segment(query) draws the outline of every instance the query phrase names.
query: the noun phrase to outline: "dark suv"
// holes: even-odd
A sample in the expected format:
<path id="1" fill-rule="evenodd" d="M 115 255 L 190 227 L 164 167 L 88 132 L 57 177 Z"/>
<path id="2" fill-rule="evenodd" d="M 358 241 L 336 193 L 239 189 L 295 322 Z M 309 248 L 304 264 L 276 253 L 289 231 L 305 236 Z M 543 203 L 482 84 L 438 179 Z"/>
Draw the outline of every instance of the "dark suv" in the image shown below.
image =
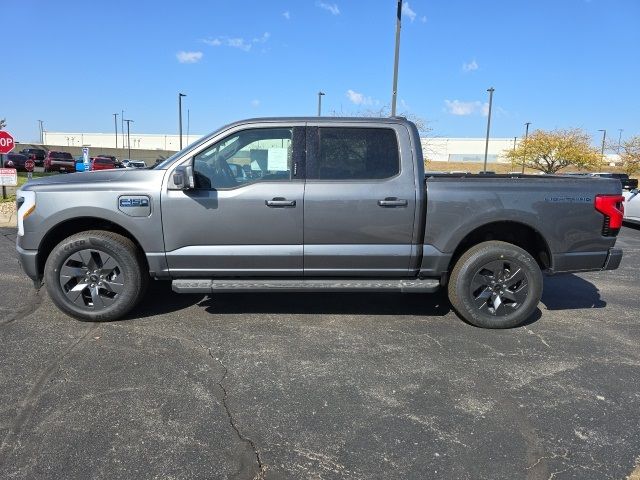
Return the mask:
<path id="1" fill-rule="evenodd" d="M 3 167 L 8 168 L 14 168 L 18 171 L 26 171 L 25 164 L 28 158 L 26 155 L 19 153 L 15 153 L 9 152 L 6 156 Z"/>
<path id="2" fill-rule="evenodd" d="M 18 153 L 24 155 L 28 158 L 32 158 L 37 166 L 43 166 L 46 155 L 46 151 L 42 149 L 30 148 L 25 148 Z"/>

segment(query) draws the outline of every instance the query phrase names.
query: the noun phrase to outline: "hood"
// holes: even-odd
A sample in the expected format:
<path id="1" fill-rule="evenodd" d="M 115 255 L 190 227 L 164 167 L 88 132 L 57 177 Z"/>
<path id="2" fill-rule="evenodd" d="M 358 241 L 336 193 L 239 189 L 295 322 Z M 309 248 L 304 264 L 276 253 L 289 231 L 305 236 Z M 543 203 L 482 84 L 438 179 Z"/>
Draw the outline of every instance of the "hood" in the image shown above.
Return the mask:
<path id="1" fill-rule="evenodd" d="M 115 169 L 113 170 L 107 170 L 84 172 L 80 172 L 68 174 L 57 174 L 49 176 L 35 178 L 23 185 L 20 190 L 27 191 L 59 191 L 72 190 L 76 191 L 81 190 L 87 191 L 94 190 L 114 190 L 122 188 L 132 188 L 133 184 L 147 185 L 157 181 L 159 186 L 166 171 L 162 170 L 132 169 Z"/>

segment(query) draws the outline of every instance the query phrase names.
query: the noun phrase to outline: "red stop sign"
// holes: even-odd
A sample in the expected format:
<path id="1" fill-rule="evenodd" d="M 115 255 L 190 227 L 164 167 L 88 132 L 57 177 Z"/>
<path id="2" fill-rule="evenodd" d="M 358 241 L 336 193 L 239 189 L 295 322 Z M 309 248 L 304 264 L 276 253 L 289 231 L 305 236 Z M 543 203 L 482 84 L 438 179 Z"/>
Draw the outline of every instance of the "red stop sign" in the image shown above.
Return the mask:
<path id="1" fill-rule="evenodd" d="M 33 172 L 33 171 L 35 167 L 35 163 L 33 159 L 29 159 L 25 161 L 25 168 L 27 171 L 28 172 Z"/>
<path id="2" fill-rule="evenodd" d="M 8 153 L 14 149 L 15 143 L 13 138 L 8 132 L 4 131 L 0 131 L 0 154 L 4 154 Z"/>

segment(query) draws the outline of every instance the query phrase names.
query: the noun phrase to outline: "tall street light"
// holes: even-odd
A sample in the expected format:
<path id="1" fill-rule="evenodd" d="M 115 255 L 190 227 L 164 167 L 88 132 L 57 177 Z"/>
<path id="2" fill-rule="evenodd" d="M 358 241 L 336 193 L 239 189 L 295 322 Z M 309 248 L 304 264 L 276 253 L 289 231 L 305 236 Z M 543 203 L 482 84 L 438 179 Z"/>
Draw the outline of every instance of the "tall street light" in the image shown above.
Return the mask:
<path id="1" fill-rule="evenodd" d="M 528 136 L 528 132 L 531 122 L 526 122 L 525 125 L 526 128 L 525 133 L 524 157 L 523 160 L 522 165 L 522 169 L 521 173 L 524 174 L 525 170 L 525 166 L 527 158 L 527 150 L 528 142 L 527 144 Z"/>
<path id="2" fill-rule="evenodd" d="M 130 123 L 134 122 L 133 120 L 127 119 L 122 120 L 127 123 L 127 138 L 128 156 L 129 161 L 131 158 L 130 137 Z"/>
<path id="3" fill-rule="evenodd" d="M 124 128 L 124 110 L 121 110 L 121 126 L 122 140 L 123 150 L 125 145 Z"/>
<path id="4" fill-rule="evenodd" d="M 115 137 L 115 147 L 117 150 L 118 146 L 118 138 L 117 121 L 118 113 L 113 113 L 114 119 Z"/>
<path id="5" fill-rule="evenodd" d="M 43 144 L 44 142 L 44 133 L 43 124 L 43 120 L 38 120 L 39 125 L 40 143 Z"/>
<path id="6" fill-rule="evenodd" d="M 320 91 L 318 91 L 318 114 L 316 115 L 321 116 L 321 112 L 322 96 L 326 95 L 325 94 L 324 92 Z"/>
<path id="7" fill-rule="evenodd" d="M 486 173 L 487 169 L 488 146 L 489 142 L 490 128 L 492 105 L 493 94 L 495 90 L 492 86 L 486 91 L 489 92 L 489 100 L 488 117 L 487 124 L 486 141 L 485 146 L 484 163 L 484 167 L 483 171 Z"/>
<path id="8" fill-rule="evenodd" d="M 402 0 L 398 0 L 397 3 L 396 29 L 395 46 L 394 65 L 393 82 L 392 93 L 391 112 L 391 116 L 396 116 L 397 85 L 400 45 L 401 21 L 402 7 Z"/>
<path id="9" fill-rule="evenodd" d="M 618 129 L 619 131 L 619 138 L 617 150 L 618 155 L 620 154 L 621 144 L 621 137 L 623 130 L 624 129 Z"/>
<path id="10" fill-rule="evenodd" d="M 183 147 L 182 136 L 182 97 L 186 97 L 186 94 L 180 93 L 179 93 L 178 97 L 179 103 L 178 108 L 179 106 L 179 148 L 181 151 Z"/>
<path id="11" fill-rule="evenodd" d="M 602 168 L 604 161 L 604 153 L 606 137 L 606 129 L 600 129 L 599 132 L 603 132 L 603 135 L 601 149 L 601 155 L 600 168 L 598 169 L 602 170 Z"/>

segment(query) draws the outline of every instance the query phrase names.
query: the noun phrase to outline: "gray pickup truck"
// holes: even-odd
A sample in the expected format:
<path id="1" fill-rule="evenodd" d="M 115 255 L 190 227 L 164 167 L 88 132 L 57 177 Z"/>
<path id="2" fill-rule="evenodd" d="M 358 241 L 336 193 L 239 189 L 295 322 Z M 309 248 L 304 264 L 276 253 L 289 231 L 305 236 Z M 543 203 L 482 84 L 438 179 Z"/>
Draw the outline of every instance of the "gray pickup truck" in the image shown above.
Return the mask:
<path id="1" fill-rule="evenodd" d="M 39 288 L 43 281 L 52 299 L 61 310 L 79 319 L 95 321 L 118 319 L 131 310 L 142 296 L 149 279 L 170 280 L 175 293 L 206 293 L 247 291 L 393 291 L 421 293 L 447 288 L 452 305 L 462 319 L 478 327 L 507 328 L 527 320 L 535 311 L 542 294 L 542 274 L 617 269 L 623 253 L 614 246 L 623 217 L 620 181 L 613 179 L 540 176 L 460 175 L 425 175 L 419 134 L 414 124 L 402 118 L 370 119 L 312 117 L 253 119 L 228 125 L 192 144 L 152 169 L 99 171 L 56 176 L 31 181 L 18 192 L 18 227 L 17 248 L 23 268 Z"/>

